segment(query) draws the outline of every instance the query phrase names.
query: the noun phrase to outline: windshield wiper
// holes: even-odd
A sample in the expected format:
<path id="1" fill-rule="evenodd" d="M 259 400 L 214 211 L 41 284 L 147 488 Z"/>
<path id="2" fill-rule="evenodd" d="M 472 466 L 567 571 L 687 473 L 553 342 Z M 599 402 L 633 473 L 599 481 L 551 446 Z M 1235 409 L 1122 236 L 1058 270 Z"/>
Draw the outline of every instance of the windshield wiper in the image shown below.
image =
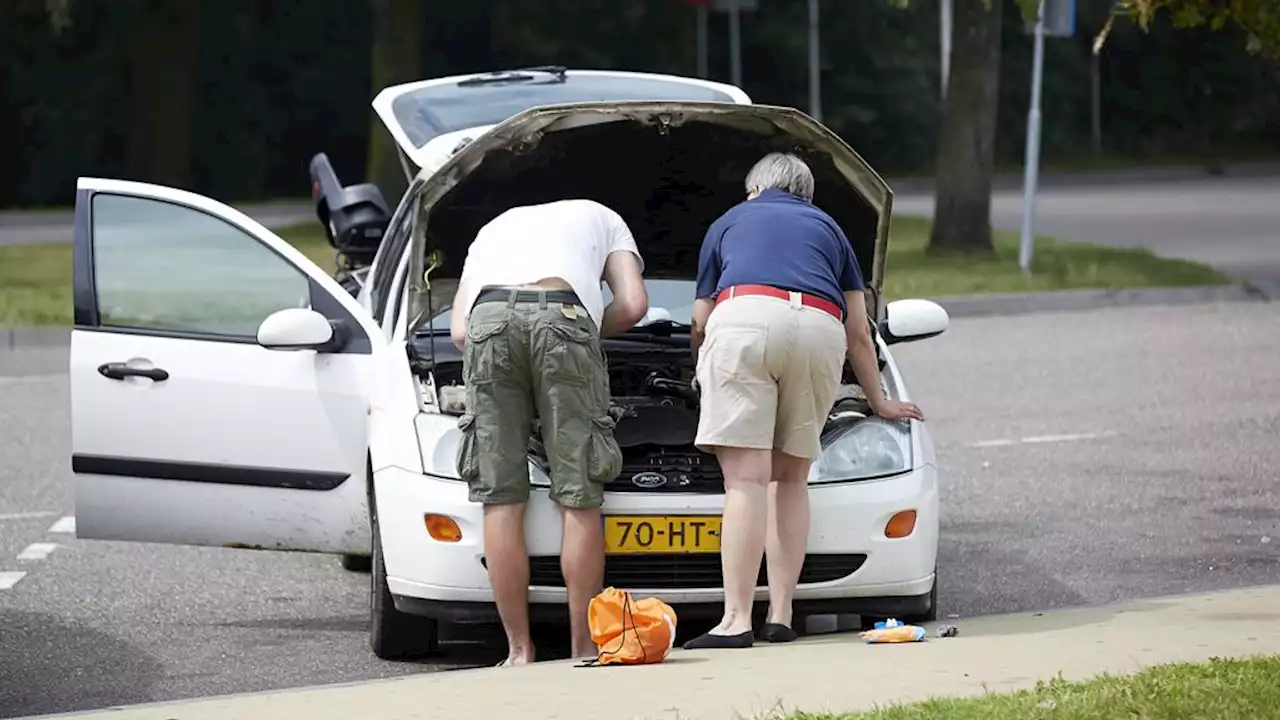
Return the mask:
<path id="1" fill-rule="evenodd" d="M 457 85 L 461 87 L 468 87 L 495 84 L 527 82 L 537 80 L 539 76 L 551 75 L 551 78 L 543 80 L 540 84 L 565 83 L 567 69 L 562 66 L 548 66 L 537 66 L 512 70 L 496 71 L 476 76 L 459 81 Z"/>

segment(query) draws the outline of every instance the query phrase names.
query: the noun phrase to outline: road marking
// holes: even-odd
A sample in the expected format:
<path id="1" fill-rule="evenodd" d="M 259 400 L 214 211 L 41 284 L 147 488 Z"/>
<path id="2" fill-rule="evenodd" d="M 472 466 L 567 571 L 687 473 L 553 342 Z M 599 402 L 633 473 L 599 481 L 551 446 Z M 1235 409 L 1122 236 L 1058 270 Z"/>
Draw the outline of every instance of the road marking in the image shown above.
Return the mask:
<path id="1" fill-rule="evenodd" d="M 58 513 L 54 511 L 31 511 L 15 513 L 0 514 L 0 521 L 31 519 L 35 519 L 56 516 Z"/>
<path id="2" fill-rule="evenodd" d="M 1070 442 L 1075 441 L 1097 439 L 1114 436 L 1118 434 L 1109 430 L 1104 432 L 1090 433 L 1066 434 L 1035 436 L 1022 438 L 1019 442 L 1026 443 Z"/>
<path id="3" fill-rule="evenodd" d="M 6 572 L 0 572 L 0 590 L 5 590 L 10 589 L 14 586 L 28 574 L 22 571 L 8 571 Z"/>
<path id="4" fill-rule="evenodd" d="M 17 556 L 17 560 L 42 560 L 59 547 L 56 543 L 32 543 Z"/>
<path id="5" fill-rule="evenodd" d="M 41 382 L 45 382 L 56 379 L 66 377 L 66 374 L 41 374 L 39 375 L 0 375 L 0 386 L 7 385 L 22 385 L 35 384 Z"/>
<path id="6" fill-rule="evenodd" d="M 1117 436 L 1118 432 L 1110 431 L 1103 431 L 1092 433 L 1056 434 L 1024 437 L 1017 439 L 1002 438 L 968 443 L 965 447 L 974 448 L 985 448 L 1002 447 L 1020 444 L 1036 444 L 1062 442 L 1070 442 L 1105 438 Z"/>
<path id="7" fill-rule="evenodd" d="M 52 533 L 71 534 L 75 534 L 76 530 L 75 516 L 66 516 L 61 518 L 57 521 L 49 528 L 48 532 Z"/>

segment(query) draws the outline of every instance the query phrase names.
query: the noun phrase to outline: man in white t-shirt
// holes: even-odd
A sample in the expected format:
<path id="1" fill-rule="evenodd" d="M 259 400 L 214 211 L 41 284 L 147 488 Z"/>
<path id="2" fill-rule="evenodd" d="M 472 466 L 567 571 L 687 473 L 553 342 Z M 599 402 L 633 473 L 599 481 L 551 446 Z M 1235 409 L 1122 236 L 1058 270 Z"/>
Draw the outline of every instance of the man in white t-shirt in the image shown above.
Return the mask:
<path id="1" fill-rule="evenodd" d="M 645 315 L 649 304 L 642 277 L 643 263 L 630 230 L 617 212 L 591 200 L 573 199 L 509 209 L 483 226 L 470 247 L 453 305 L 451 331 L 454 343 L 463 350 L 467 412 L 458 424 L 464 435 L 457 454 L 460 477 L 468 483 L 470 500 L 484 504 L 484 553 L 496 604 L 510 643 L 506 666 L 534 661 L 528 616 L 529 565 L 524 532 L 524 509 L 529 496 L 528 444 L 535 417 L 539 420 L 550 466 L 551 498 L 561 507 L 563 522 L 561 569 L 567 585 L 574 657 L 596 657 L 587 624 L 588 601 L 602 589 L 604 564 L 603 529 L 600 514 L 605 485 L 620 474 L 622 459 L 609 414 L 610 391 L 600 339 L 629 329 Z M 601 280 L 608 284 L 614 300 L 604 308 Z"/>

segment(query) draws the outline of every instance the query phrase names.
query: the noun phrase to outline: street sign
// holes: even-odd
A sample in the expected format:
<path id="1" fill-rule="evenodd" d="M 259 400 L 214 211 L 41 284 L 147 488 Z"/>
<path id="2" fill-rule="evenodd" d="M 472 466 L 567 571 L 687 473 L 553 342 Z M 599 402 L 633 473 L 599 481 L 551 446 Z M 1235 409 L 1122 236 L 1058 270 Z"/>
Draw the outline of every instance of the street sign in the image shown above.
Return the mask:
<path id="1" fill-rule="evenodd" d="M 1043 32 L 1046 37 L 1062 38 L 1075 36 L 1076 27 L 1076 0 L 1043 0 Z M 1035 34 L 1035 22 L 1025 24 L 1025 30 L 1027 34 Z"/>
<path id="2" fill-rule="evenodd" d="M 712 0 L 711 7 L 718 12 L 729 12 L 733 10 L 736 3 L 738 11 L 754 11 L 758 10 L 758 0 Z"/>

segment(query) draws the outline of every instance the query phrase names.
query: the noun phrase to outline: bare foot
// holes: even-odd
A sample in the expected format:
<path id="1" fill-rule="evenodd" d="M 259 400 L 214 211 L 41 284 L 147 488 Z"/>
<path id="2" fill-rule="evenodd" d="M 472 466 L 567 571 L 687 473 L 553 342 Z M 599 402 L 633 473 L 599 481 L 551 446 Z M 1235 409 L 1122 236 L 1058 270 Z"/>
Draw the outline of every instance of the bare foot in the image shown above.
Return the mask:
<path id="1" fill-rule="evenodd" d="M 530 664 L 534 662 L 532 657 L 520 656 L 511 656 L 499 663 L 496 667 L 512 667 Z"/>

